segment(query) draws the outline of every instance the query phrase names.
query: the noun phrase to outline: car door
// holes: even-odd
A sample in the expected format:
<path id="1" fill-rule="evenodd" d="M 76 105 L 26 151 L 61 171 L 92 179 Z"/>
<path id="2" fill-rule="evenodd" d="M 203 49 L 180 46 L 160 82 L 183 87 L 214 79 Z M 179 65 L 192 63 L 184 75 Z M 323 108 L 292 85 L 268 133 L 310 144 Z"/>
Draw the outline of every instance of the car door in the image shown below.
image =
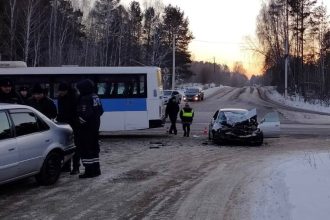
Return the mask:
<path id="1" fill-rule="evenodd" d="M 2 182 L 16 177 L 17 175 L 18 166 L 19 162 L 18 150 L 17 148 L 16 139 L 14 138 L 11 126 L 11 123 L 6 112 L 4 111 L 0 111 L 0 182 Z"/>
<path id="2" fill-rule="evenodd" d="M 213 127 L 215 122 L 217 119 L 219 114 L 219 110 L 217 110 L 214 114 L 209 125 L 209 134 L 211 134 L 212 130 Z"/>
<path id="3" fill-rule="evenodd" d="M 278 112 L 269 112 L 271 113 L 267 113 L 264 118 L 258 126 L 263 132 L 264 137 L 279 137 L 280 135 L 280 122 Z"/>
<path id="4" fill-rule="evenodd" d="M 27 109 L 19 109 L 10 111 L 10 115 L 13 121 L 17 142 L 18 149 L 19 153 L 19 163 L 18 172 L 19 176 L 28 174 L 32 172 L 38 171 L 42 163 L 43 157 L 43 153 L 52 142 L 52 139 L 49 132 L 47 128 L 41 129 L 38 123 L 39 118 L 31 111 Z"/>

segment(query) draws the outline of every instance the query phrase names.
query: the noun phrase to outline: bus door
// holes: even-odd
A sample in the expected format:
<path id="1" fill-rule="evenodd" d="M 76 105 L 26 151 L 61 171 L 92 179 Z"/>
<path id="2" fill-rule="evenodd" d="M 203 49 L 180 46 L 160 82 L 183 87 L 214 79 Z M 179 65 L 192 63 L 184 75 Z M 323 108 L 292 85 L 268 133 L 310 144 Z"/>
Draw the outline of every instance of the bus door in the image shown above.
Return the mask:
<path id="1" fill-rule="evenodd" d="M 146 80 L 146 75 L 142 74 L 139 74 L 129 77 L 125 83 L 125 88 L 123 92 L 126 98 L 125 115 L 125 130 L 129 130 L 144 129 L 149 127 L 148 113 L 147 108 Z"/>

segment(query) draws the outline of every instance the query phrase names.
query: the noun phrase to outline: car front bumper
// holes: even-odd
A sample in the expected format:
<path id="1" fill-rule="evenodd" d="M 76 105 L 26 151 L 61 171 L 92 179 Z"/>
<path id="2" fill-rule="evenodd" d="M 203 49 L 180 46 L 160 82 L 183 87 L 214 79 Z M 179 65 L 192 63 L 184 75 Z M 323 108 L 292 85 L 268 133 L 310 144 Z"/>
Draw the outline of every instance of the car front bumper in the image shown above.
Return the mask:
<path id="1" fill-rule="evenodd" d="M 73 144 L 64 149 L 64 163 L 70 159 L 71 159 L 74 154 L 76 150 L 76 146 Z"/>
<path id="2" fill-rule="evenodd" d="M 225 132 L 214 132 L 214 140 L 219 141 L 224 141 L 247 142 L 253 142 L 258 140 L 262 136 L 262 132 L 261 131 L 257 131 L 253 132 L 250 134 L 242 135 L 238 135 L 234 134 L 229 131 Z"/>
<path id="3" fill-rule="evenodd" d="M 200 97 L 192 96 L 185 96 L 183 100 L 186 101 L 199 101 L 200 99 Z"/>

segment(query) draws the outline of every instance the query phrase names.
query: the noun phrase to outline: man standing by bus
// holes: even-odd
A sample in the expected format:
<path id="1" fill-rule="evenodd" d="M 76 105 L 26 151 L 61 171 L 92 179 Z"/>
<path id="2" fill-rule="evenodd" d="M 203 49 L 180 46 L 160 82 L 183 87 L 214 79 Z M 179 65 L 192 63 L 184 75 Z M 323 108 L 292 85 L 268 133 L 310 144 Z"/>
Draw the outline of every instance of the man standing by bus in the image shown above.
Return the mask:
<path id="1" fill-rule="evenodd" d="M 77 83 L 77 88 L 80 93 L 77 109 L 77 113 L 79 121 L 79 125 L 77 127 L 77 145 L 80 150 L 80 154 L 82 163 L 85 168 L 85 173 L 79 176 L 79 178 L 90 178 L 98 176 L 101 174 L 100 168 L 99 157 L 100 148 L 99 147 L 99 136 L 100 118 L 103 113 L 103 109 L 99 98 L 94 92 L 94 84 L 91 80 L 87 79 L 88 80 L 83 80 Z"/>
<path id="2" fill-rule="evenodd" d="M 78 99 L 76 91 L 68 84 L 66 83 L 60 83 L 58 89 L 58 114 L 56 119 L 58 122 L 65 123 L 69 124 L 73 130 L 74 134 L 74 138 L 76 139 L 76 132 L 78 123 L 77 108 L 77 103 Z M 75 175 L 79 173 L 80 161 L 79 146 L 76 144 L 77 145 L 75 153 L 72 158 L 72 171 L 71 168 L 71 159 L 65 163 L 62 169 L 62 171 L 66 172 L 70 172 L 71 175 Z"/>
<path id="3" fill-rule="evenodd" d="M 175 136 L 177 134 L 177 130 L 176 126 L 177 116 L 180 109 L 179 105 L 175 96 L 172 96 L 169 100 L 166 107 L 166 117 L 169 116 L 171 123 L 170 130 L 169 128 L 169 132 L 171 135 L 174 131 Z"/>
<path id="4" fill-rule="evenodd" d="M 20 104 L 22 104 L 22 100 L 18 93 L 13 89 L 13 85 L 11 81 L 9 79 L 3 78 L 5 79 L 0 79 L 0 103 Z"/>

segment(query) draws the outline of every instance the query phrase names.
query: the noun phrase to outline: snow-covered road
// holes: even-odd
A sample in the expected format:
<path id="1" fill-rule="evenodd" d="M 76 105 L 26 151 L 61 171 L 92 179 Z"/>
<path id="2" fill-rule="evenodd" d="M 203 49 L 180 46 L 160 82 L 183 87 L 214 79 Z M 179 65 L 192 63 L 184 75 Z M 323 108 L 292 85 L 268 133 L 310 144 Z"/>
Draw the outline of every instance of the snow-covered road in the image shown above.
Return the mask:
<path id="1" fill-rule="evenodd" d="M 64 172 L 56 186 L 44 187 L 37 186 L 33 179 L 29 179 L 5 185 L 0 187 L 0 219 L 212 219 L 263 220 L 288 219 L 292 220 L 317 219 L 330 219 L 330 189 L 330 158 L 329 154 L 330 138 L 330 130 L 326 123 L 317 123 L 316 118 L 321 122 L 327 119 L 315 114 L 307 113 L 314 121 L 306 125 L 301 113 L 263 100 L 255 88 L 236 88 L 224 87 L 209 93 L 205 101 L 192 103 L 196 116 L 192 128 L 192 138 L 182 137 L 181 126 L 177 136 L 169 136 L 166 132 L 166 128 L 132 132 L 128 134 L 116 134 L 102 139 L 101 154 L 101 162 L 102 176 L 93 179 L 81 180 Z M 273 110 L 279 111 L 283 122 L 281 139 L 266 139 L 263 147 L 229 146 L 217 146 L 207 141 L 207 136 L 203 132 L 214 112 L 221 107 L 257 108 L 258 114 L 262 115 Z M 302 119 L 302 123 L 297 118 Z"/>

